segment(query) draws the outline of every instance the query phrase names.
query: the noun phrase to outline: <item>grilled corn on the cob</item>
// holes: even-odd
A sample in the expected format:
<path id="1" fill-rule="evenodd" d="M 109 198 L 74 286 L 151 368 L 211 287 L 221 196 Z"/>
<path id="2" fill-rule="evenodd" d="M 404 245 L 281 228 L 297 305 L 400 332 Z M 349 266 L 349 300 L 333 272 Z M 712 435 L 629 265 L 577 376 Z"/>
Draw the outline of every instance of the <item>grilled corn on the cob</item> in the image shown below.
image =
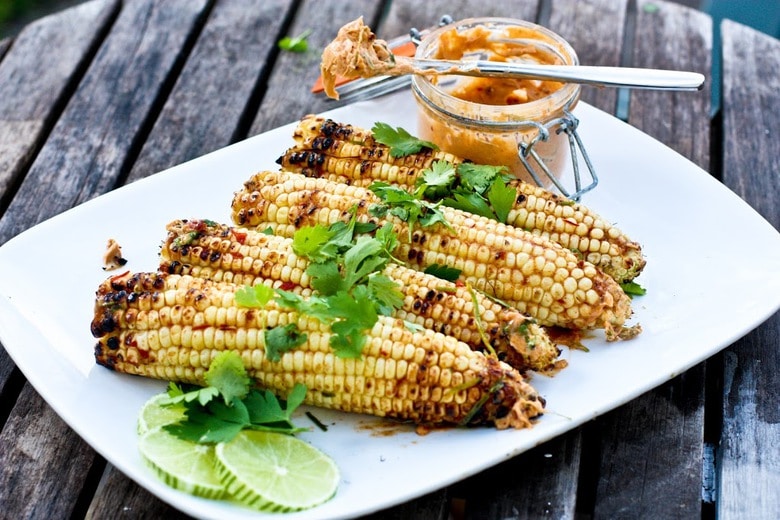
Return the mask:
<path id="1" fill-rule="evenodd" d="M 411 332 L 398 320 L 382 316 L 371 331 L 366 331 L 368 341 L 360 359 L 337 357 L 328 344 L 330 329 L 315 320 L 276 308 L 273 304 L 263 309 L 240 307 L 235 302 L 236 285 L 197 278 L 159 273 L 128 273 L 108 279 L 98 287 L 91 331 L 98 340 L 94 353 L 98 363 L 119 372 L 203 385 L 205 372 L 216 353 L 229 349 L 239 352 L 249 373 L 260 385 L 285 396 L 297 382 L 308 387 L 306 403 L 344 411 L 398 418 L 424 424 L 447 423 L 463 424 L 493 423 L 500 427 L 527 427 L 543 410 L 543 401 L 517 371 L 494 358 L 475 351 L 453 338 L 431 331 Z M 294 323 L 309 336 L 301 347 L 282 353 L 280 361 L 270 361 L 265 355 L 264 331 L 273 326 Z"/>
<path id="2" fill-rule="evenodd" d="M 434 161 L 441 160 L 457 165 L 464 160 L 447 153 L 425 149 L 419 153 L 397 158 L 391 157 L 387 146 L 377 143 L 370 131 L 316 116 L 307 116 L 301 120 L 294 133 L 295 146 L 289 149 L 277 162 L 285 169 L 314 177 L 324 177 L 365 187 L 378 180 L 410 189 L 414 187 L 422 171 L 430 167 Z M 517 191 L 516 202 L 507 219 L 507 223 L 547 237 L 569 249 L 576 251 L 591 263 L 598 266 L 620 283 L 634 279 L 646 265 L 640 245 L 617 228 L 583 205 L 571 201 L 543 188 L 518 180 L 512 182 Z"/>
<path id="3" fill-rule="evenodd" d="M 479 293 L 421 272 L 391 263 L 383 273 L 396 282 L 404 297 L 403 307 L 395 313 L 395 317 L 453 336 L 477 350 L 493 349 L 501 359 L 519 370 L 550 371 L 560 369 L 563 363 L 556 361 L 560 352 L 540 326 L 516 310 L 504 307 Z M 311 292 L 310 280 L 306 270 L 309 264 L 307 260 L 299 257 L 293 252 L 291 239 L 201 220 L 178 220 L 167 224 L 168 233 L 161 250 L 161 271 L 173 274 L 188 274 L 199 277 L 250 285 L 260 281 L 272 287 L 307 295 Z"/>
<path id="4" fill-rule="evenodd" d="M 623 327 L 631 313 L 630 300 L 615 281 L 590 263 L 583 261 L 572 252 L 555 243 L 517 228 L 450 208 L 440 208 L 454 233 L 441 224 L 410 230 L 406 222 L 388 213 L 382 218 L 371 215 L 371 206 L 382 202 L 369 190 L 321 179 L 308 178 L 299 174 L 282 171 L 257 173 L 246 182 L 243 190 L 236 193 L 232 205 L 232 219 L 238 226 L 272 228 L 277 235 L 292 236 L 300 226 L 348 221 L 354 213 L 361 222 L 391 223 L 400 243 L 394 254 L 419 267 L 441 264 L 461 270 L 463 279 L 477 289 L 502 300 L 537 319 L 540 324 L 582 329 L 601 327 L 605 329 L 609 340 L 634 335 L 640 329 Z"/>

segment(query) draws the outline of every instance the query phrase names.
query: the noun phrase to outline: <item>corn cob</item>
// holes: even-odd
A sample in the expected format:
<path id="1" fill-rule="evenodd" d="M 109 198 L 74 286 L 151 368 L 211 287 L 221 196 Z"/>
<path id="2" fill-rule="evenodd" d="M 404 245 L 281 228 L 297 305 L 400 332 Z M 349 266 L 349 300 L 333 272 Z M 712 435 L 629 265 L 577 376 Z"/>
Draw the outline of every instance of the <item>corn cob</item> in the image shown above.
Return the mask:
<path id="1" fill-rule="evenodd" d="M 94 351 L 97 363 L 119 372 L 174 381 L 205 385 L 204 375 L 215 355 L 225 349 L 239 352 L 250 375 L 259 385 L 285 397 L 296 383 L 304 383 L 308 389 L 305 403 L 350 412 L 365 413 L 428 424 L 448 423 L 463 424 L 494 423 L 498 428 L 530 426 L 532 418 L 543 412 L 543 401 L 517 371 L 496 359 L 471 350 L 468 346 L 450 337 L 430 331 L 411 332 L 398 320 L 383 316 L 367 334 L 368 340 L 360 359 L 337 357 L 329 345 L 329 329 L 314 319 L 280 310 L 272 304 L 262 309 L 237 306 L 234 297 L 237 285 L 197 278 L 159 273 L 127 273 L 107 279 L 97 290 L 91 332 L 98 340 Z M 282 353 L 280 361 L 271 361 L 265 357 L 264 329 L 295 322 L 308 340 L 298 348 Z"/>
<path id="2" fill-rule="evenodd" d="M 401 158 L 391 158 L 388 147 L 376 142 L 370 131 L 314 116 L 308 116 L 301 120 L 294 133 L 295 145 L 276 161 L 285 169 L 314 177 L 322 177 L 365 187 L 379 180 L 409 189 L 413 188 L 423 170 L 429 168 L 434 161 L 443 160 L 456 165 L 465 160 L 443 152 L 426 150 Z M 640 274 L 646 263 L 640 245 L 617 228 L 583 205 L 569 200 L 541 187 L 518 180 L 512 182 L 517 191 L 515 206 L 508 215 L 507 223 L 546 237 L 582 255 L 584 259 L 599 267 L 620 283 L 630 281 Z"/>
<path id="3" fill-rule="evenodd" d="M 371 215 L 370 208 L 381 200 L 369 190 L 321 179 L 315 179 L 289 172 L 258 172 L 245 183 L 244 189 L 235 194 L 232 205 L 232 219 L 238 226 L 270 228 L 278 235 L 291 237 L 300 226 L 351 220 L 354 211 L 359 222 L 392 223 L 400 243 L 394 254 L 417 267 L 441 264 L 461 270 L 463 280 L 478 290 L 500 299 L 536 319 L 540 324 L 579 329 L 605 328 L 609 340 L 631 337 L 640 331 L 638 327 L 625 328 L 624 323 L 631 313 L 630 301 L 617 283 L 597 268 L 555 243 L 517 228 L 450 208 L 440 208 L 454 233 L 441 224 L 410 231 L 407 223 L 389 213 L 381 218 Z"/>
<path id="4" fill-rule="evenodd" d="M 404 295 L 403 307 L 396 312 L 396 317 L 456 338 L 476 350 L 493 349 L 501 360 L 521 371 L 530 370 L 546 372 L 560 369 L 566 362 L 556 362 L 560 352 L 540 326 L 516 310 L 504 307 L 479 293 L 421 272 L 391 263 L 383 273 L 397 282 Z M 295 255 L 291 239 L 200 220 L 188 221 L 178 220 L 167 224 L 168 233 L 161 249 L 161 271 L 172 274 L 186 274 L 215 280 L 251 285 L 257 282 L 307 296 L 311 293 L 310 280 L 306 272 L 308 261 Z"/>

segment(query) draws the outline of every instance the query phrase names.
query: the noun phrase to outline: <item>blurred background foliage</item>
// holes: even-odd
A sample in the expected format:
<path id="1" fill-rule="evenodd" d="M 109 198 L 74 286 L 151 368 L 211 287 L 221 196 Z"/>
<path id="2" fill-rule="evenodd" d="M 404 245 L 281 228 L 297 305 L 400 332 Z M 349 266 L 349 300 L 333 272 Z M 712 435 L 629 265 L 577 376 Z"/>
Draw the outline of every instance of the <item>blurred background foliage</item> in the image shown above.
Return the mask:
<path id="1" fill-rule="evenodd" d="M 39 17 L 85 1 L 83 0 L 0 0 L 0 38 L 16 34 L 25 24 Z"/>

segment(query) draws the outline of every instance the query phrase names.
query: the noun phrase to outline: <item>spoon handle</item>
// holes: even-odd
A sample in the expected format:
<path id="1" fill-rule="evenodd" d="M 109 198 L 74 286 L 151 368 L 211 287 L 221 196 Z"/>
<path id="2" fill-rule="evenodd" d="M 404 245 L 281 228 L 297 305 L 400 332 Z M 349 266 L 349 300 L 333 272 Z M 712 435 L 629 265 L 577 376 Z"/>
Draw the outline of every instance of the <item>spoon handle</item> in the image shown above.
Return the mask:
<path id="1" fill-rule="evenodd" d="M 593 85 L 607 87 L 619 87 L 644 89 L 690 91 L 701 90 L 705 80 L 703 75 L 695 72 L 623 67 L 592 66 L 545 65 L 510 62 L 498 62 L 483 60 L 466 61 L 421 59 L 409 59 L 409 64 L 414 67 L 416 73 L 436 72 L 442 74 L 482 77 L 494 77 L 539 79 Z"/>

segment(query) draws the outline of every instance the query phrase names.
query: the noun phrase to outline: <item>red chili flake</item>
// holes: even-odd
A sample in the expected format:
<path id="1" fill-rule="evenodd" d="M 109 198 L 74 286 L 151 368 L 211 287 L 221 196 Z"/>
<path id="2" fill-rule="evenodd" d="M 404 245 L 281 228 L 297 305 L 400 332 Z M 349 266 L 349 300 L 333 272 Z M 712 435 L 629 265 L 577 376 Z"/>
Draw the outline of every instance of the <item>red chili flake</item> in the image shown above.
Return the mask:
<path id="1" fill-rule="evenodd" d="M 238 242 L 243 245 L 245 242 L 247 235 L 247 233 L 234 230 L 232 230 L 232 232 L 237 242 Z"/>
<path id="2" fill-rule="evenodd" d="M 287 282 L 283 282 L 280 286 L 280 289 L 287 291 L 289 291 L 293 290 L 296 286 L 295 282 L 289 281 L 285 281 Z"/>

